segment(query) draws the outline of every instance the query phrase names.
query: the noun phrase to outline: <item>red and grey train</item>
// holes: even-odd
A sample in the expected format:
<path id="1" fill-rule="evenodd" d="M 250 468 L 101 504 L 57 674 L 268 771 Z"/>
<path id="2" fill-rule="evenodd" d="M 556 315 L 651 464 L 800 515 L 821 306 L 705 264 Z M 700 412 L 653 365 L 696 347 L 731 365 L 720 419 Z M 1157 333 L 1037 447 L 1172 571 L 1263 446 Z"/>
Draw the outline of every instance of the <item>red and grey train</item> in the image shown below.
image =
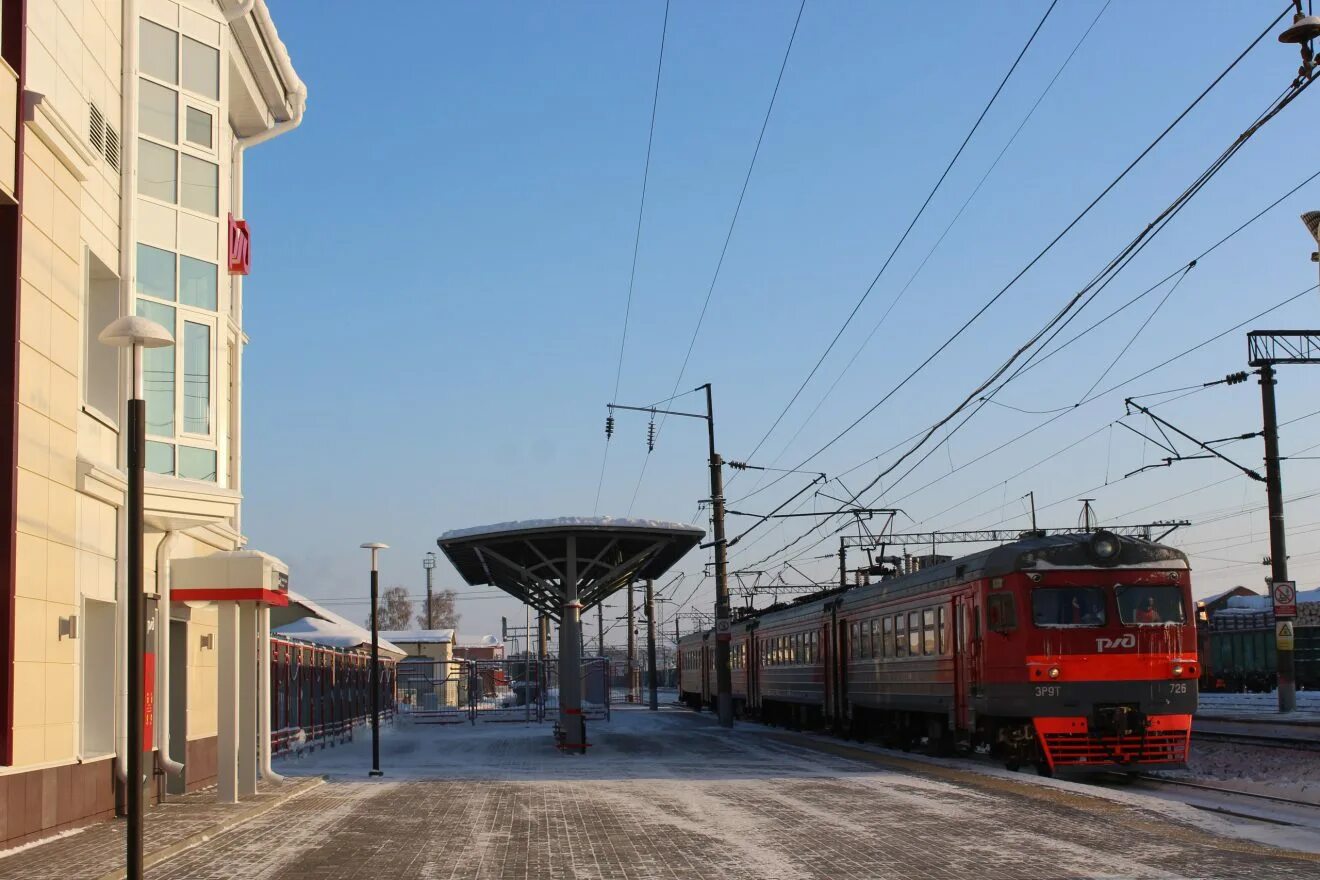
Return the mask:
<path id="1" fill-rule="evenodd" d="M 1012 768 L 1033 762 L 1040 771 L 1172 768 L 1186 763 L 1200 671 L 1187 556 L 1176 549 L 1142 539 L 1099 532 L 1049 536 L 1027 533 L 1018 541 L 865 585 L 832 591 L 746 615 L 732 624 L 731 645 L 734 708 L 739 715 L 788 726 L 817 726 L 906 748 L 924 742 L 940 750 L 985 748 Z M 714 632 L 684 636 L 679 651 L 681 699 L 695 708 L 713 706 L 715 697 Z"/>

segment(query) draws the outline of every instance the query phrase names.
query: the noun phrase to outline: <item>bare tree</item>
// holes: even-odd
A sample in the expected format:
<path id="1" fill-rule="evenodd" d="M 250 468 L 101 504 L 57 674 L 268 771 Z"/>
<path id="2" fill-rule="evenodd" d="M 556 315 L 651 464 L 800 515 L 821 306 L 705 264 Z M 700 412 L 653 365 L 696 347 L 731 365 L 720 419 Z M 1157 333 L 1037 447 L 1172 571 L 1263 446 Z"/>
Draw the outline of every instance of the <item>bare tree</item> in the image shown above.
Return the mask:
<path id="1" fill-rule="evenodd" d="M 385 590 L 380 596 L 377 608 L 378 628 L 382 630 L 407 630 L 413 617 L 414 605 L 406 588 L 402 586 L 394 586 Z M 365 625 L 370 626 L 369 616 Z"/>
<path id="2" fill-rule="evenodd" d="M 456 629 L 461 616 L 456 609 L 456 593 L 451 588 L 433 592 L 432 599 L 432 609 L 433 623 L 428 624 L 426 616 L 425 600 L 421 601 L 421 612 L 416 615 L 417 625 L 422 628 L 447 629 Z"/>

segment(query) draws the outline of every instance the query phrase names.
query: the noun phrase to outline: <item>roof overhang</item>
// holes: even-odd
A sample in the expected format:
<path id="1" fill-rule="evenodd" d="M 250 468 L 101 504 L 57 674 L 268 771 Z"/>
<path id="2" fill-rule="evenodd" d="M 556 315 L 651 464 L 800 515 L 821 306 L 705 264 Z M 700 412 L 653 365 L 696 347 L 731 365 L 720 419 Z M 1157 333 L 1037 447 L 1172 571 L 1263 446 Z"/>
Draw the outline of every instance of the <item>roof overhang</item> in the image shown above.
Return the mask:
<path id="1" fill-rule="evenodd" d="M 704 530 L 686 524 L 651 520 L 592 517 L 512 522 L 446 532 L 437 543 L 468 585 L 490 584 L 499 588 L 532 607 L 557 619 L 570 594 L 567 586 L 575 581 L 577 601 L 587 609 L 634 580 L 659 578 L 704 538 Z"/>

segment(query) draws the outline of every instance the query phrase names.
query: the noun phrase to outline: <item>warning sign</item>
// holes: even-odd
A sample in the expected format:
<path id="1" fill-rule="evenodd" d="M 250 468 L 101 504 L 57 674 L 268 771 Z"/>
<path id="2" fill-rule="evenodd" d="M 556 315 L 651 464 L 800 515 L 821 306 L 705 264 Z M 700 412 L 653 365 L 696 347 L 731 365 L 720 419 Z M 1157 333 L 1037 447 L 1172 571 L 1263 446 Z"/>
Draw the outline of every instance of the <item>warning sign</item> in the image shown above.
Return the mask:
<path id="1" fill-rule="evenodd" d="M 1289 620 L 1284 620 L 1280 621 L 1276 621 L 1276 649 L 1281 650 L 1290 651 L 1294 650 L 1294 631 L 1295 625 L 1293 621 Z"/>
<path id="2" fill-rule="evenodd" d="M 1277 581 L 1272 586 L 1273 609 L 1276 617 L 1295 617 L 1297 612 L 1295 581 Z"/>
<path id="3" fill-rule="evenodd" d="M 718 641 L 731 641 L 730 619 L 726 618 L 721 618 L 716 620 L 716 635 Z"/>

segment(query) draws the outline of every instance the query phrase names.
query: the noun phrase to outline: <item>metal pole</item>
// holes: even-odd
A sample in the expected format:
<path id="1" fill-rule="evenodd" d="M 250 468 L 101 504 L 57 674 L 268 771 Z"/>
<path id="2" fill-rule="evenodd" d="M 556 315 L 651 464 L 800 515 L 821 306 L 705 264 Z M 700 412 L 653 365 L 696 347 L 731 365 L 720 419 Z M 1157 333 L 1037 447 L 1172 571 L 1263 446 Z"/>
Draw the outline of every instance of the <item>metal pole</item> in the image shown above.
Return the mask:
<path id="1" fill-rule="evenodd" d="M 847 589 L 846 547 L 846 537 L 840 536 L 839 559 L 840 572 L 839 579 L 839 585 L 841 589 Z"/>
<path id="2" fill-rule="evenodd" d="M 434 563 L 426 566 L 426 608 L 427 630 L 434 629 L 433 608 L 433 579 Z"/>
<path id="3" fill-rule="evenodd" d="M 140 880 L 143 875 L 143 846 L 144 802 L 143 798 L 145 673 L 144 652 L 145 641 L 144 546 L 145 402 L 142 398 L 142 345 L 133 345 L 134 395 L 127 403 L 128 438 L 127 447 L 128 486 L 127 605 L 127 738 L 126 797 L 127 819 L 126 842 L 126 875 L 129 880 Z"/>
<path id="4" fill-rule="evenodd" d="M 524 667 L 522 672 L 523 686 L 523 699 L 525 707 L 525 723 L 530 724 L 531 700 L 532 693 L 531 686 L 531 671 L 532 667 L 530 661 L 531 652 L 530 647 L 531 634 L 530 627 L 530 605 L 525 603 L 525 624 L 521 643 Z"/>
<path id="5" fill-rule="evenodd" d="M 605 656 L 604 639 L 603 614 L 604 603 L 602 602 L 597 605 L 598 616 L 598 656 Z"/>
<path id="6" fill-rule="evenodd" d="M 637 668 L 636 655 L 636 635 L 634 605 L 634 586 L 633 581 L 629 579 L 627 590 L 627 624 L 628 628 L 627 637 L 627 702 L 638 702 L 640 698 L 635 677 Z"/>
<path id="7" fill-rule="evenodd" d="M 658 711 L 658 693 L 655 618 L 654 583 L 649 577 L 646 581 L 645 604 L 645 614 L 647 622 L 647 653 L 648 671 L 649 705 L 650 710 Z"/>
<path id="8" fill-rule="evenodd" d="M 581 604 L 578 597 L 577 543 L 574 534 L 566 538 L 565 572 L 562 583 L 564 598 L 560 627 L 559 674 L 561 746 L 567 751 L 586 753 L 586 735 L 581 703 L 581 687 L 580 618 Z"/>
<path id="9" fill-rule="evenodd" d="M 706 394 L 708 436 L 715 558 L 715 589 L 717 706 L 719 723 L 722 727 L 733 727 L 730 654 L 730 612 L 727 577 L 727 545 L 725 535 L 725 516 L 722 477 L 722 460 L 716 451 L 712 393 L 711 383 L 706 383 L 704 387 Z"/>
<path id="10" fill-rule="evenodd" d="M 1037 526 L 1036 509 L 1034 501 L 1034 490 L 1030 490 L 1028 494 L 1030 500 L 1031 520 L 1031 527 L 1033 532 L 1037 532 Z"/>
<path id="11" fill-rule="evenodd" d="M 383 775 L 380 766 L 379 734 L 380 688 L 378 619 L 378 573 L 376 563 L 376 551 L 372 550 L 373 561 L 370 580 L 371 624 L 371 666 L 370 670 L 372 751 L 372 768 L 369 772 L 369 776 L 378 777 Z"/>
<path id="12" fill-rule="evenodd" d="M 1281 482 L 1281 466 L 1279 454 L 1277 416 L 1274 388 L 1276 384 L 1273 365 L 1267 362 L 1261 365 L 1260 378 L 1264 422 L 1263 431 L 1265 450 L 1266 484 L 1269 519 L 1272 584 L 1288 580 L 1283 501 Z M 1277 642 L 1276 626 L 1276 647 L 1279 712 L 1293 712 L 1296 706 L 1294 656 L 1292 647 L 1285 648 Z"/>

